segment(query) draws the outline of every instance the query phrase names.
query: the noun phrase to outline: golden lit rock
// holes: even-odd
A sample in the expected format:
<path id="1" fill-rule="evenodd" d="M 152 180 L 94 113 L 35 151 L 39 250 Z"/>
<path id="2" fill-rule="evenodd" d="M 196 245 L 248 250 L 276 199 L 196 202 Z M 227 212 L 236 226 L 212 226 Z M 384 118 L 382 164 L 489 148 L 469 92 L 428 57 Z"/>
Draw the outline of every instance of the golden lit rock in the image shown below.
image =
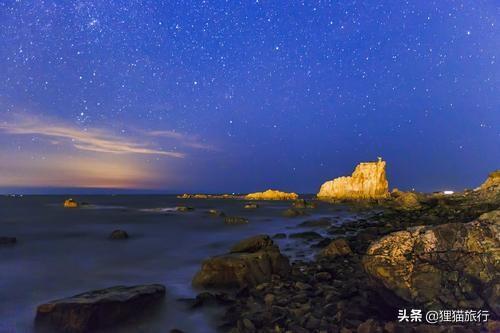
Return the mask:
<path id="1" fill-rule="evenodd" d="M 274 190 L 269 189 L 268 191 L 262 192 L 251 193 L 245 196 L 246 201 L 247 200 L 297 200 L 299 196 L 298 195 L 298 194 L 292 192 L 290 193 Z"/>
<path id="2" fill-rule="evenodd" d="M 358 164 L 350 177 L 340 177 L 330 181 L 325 182 L 321 187 L 317 197 L 321 199 L 373 199 L 386 198 L 389 196 L 388 187 L 388 182 L 386 178 L 386 162 L 379 158 L 378 162 L 366 162 Z"/>
<path id="3" fill-rule="evenodd" d="M 79 207 L 79 203 L 73 199 L 72 198 L 68 198 L 70 199 L 65 200 L 64 205 L 65 208 L 75 208 Z"/>

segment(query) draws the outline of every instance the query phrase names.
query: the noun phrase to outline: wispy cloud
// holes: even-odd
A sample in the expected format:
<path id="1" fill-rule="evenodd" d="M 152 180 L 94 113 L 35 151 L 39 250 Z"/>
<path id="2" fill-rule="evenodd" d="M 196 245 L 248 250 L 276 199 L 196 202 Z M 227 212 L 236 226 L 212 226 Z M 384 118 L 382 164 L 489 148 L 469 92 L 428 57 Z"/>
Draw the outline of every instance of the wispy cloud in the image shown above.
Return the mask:
<path id="1" fill-rule="evenodd" d="M 25 115 L 17 115 L 8 121 L 0 122 L 0 131 L 10 134 L 19 135 L 34 135 L 45 136 L 53 140 L 60 141 L 65 140 L 76 149 L 88 151 L 116 154 L 140 154 L 161 155 L 176 158 L 182 158 L 186 155 L 182 152 L 168 151 L 153 147 L 148 143 L 141 142 L 128 138 L 122 137 L 105 130 L 99 129 L 88 129 L 84 130 L 65 124 L 60 123 L 43 121 L 39 119 Z"/>
<path id="2" fill-rule="evenodd" d="M 180 133 L 176 131 L 172 130 L 158 130 L 154 131 L 149 131 L 144 133 L 153 137 L 166 138 L 174 140 L 181 143 L 184 146 L 197 149 L 212 150 L 217 150 L 213 146 L 200 141 L 198 137 L 186 134 Z"/>

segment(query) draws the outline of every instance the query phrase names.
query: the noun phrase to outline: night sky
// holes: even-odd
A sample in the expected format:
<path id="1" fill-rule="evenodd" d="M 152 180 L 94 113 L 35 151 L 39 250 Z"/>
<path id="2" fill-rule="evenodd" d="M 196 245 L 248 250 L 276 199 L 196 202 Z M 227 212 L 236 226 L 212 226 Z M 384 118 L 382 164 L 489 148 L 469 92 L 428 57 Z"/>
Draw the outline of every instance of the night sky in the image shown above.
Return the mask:
<path id="1" fill-rule="evenodd" d="M 59 187 L 150 189 L 167 192 L 246 192 L 271 188 L 300 192 L 316 192 L 323 181 L 351 173 L 357 163 L 383 157 L 387 162 L 390 187 L 428 191 L 477 187 L 491 171 L 500 167 L 500 3 L 496 1 L 225 1 L 151 1 L 0 1 L 0 187 L 5 191 L 37 187 L 50 192 Z"/>

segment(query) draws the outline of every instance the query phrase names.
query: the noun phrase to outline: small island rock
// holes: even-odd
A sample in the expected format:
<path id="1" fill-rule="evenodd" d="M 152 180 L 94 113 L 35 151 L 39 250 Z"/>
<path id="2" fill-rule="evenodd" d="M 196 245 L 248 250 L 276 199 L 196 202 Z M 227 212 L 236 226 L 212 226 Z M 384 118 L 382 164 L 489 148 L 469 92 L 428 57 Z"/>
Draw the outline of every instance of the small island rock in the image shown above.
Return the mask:
<path id="1" fill-rule="evenodd" d="M 78 202 L 71 198 L 70 198 L 64 201 L 64 207 L 67 208 L 76 208 L 80 206 Z"/>
<path id="2" fill-rule="evenodd" d="M 276 190 L 272 190 L 270 189 L 263 192 L 258 192 L 247 194 L 245 197 L 246 200 L 297 200 L 299 196 L 295 193 L 289 193 Z"/>
<path id="3" fill-rule="evenodd" d="M 115 240 L 119 240 L 128 239 L 129 237 L 128 233 L 126 231 L 122 230 L 115 230 L 110 234 L 109 238 Z"/>
<path id="4" fill-rule="evenodd" d="M 234 225 L 248 224 L 249 223 L 248 219 L 242 217 L 234 216 L 227 216 L 224 218 L 224 222 L 225 224 Z"/>

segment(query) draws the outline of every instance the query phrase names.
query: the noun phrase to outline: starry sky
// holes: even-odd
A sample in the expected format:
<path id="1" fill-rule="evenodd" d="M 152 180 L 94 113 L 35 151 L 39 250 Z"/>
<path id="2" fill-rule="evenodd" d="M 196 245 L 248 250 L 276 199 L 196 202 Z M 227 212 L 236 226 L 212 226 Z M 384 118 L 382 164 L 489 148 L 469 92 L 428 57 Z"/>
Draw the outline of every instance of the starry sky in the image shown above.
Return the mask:
<path id="1" fill-rule="evenodd" d="M 17 1 L 0 1 L 0 186 L 3 192 L 34 187 L 49 192 L 62 188 L 83 188 L 146 189 L 168 192 L 246 192 L 271 188 L 314 194 L 323 181 L 351 173 L 357 163 L 383 157 L 387 162 L 390 187 L 427 191 L 478 187 L 490 171 L 500 168 L 500 2 L 496 1 L 233 1 Z"/>

